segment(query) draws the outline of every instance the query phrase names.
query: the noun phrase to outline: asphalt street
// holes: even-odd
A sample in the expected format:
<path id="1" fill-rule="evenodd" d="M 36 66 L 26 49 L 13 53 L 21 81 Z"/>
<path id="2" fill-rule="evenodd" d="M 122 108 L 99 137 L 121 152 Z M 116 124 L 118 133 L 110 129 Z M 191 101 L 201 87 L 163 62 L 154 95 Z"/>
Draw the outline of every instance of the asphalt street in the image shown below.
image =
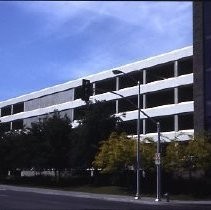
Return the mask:
<path id="1" fill-rule="evenodd" d="M 197 204 L 167 203 L 165 202 L 159 203 L 151 201 L 143 202 L 144 203 L 133 201 L 135 202 L 119 201 L 121 202 L 107 199 L 102 197 L 97 198 L 87 198 L 67 195 L 63 195 L 43 193 L 32 192 L 26 191 L 28 192 L 17 190 L 5 189 L 1 188 L 0 191 L 0 210 L 143 210 L 169 210 L 167 209 L 176 210 L 211 210 L 211 205 L 207 204 L 208 205 L 202 204 Z"/>

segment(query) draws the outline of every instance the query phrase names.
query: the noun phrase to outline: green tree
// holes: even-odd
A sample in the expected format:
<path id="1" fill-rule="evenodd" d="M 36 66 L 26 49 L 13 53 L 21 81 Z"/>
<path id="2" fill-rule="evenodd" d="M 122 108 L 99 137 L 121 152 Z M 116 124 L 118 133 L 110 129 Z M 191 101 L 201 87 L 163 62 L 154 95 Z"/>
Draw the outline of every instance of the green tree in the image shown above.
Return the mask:
<path id="1" fill-rule="evenodd" d="M 72 127 L 70 121 L 68 117 L 61 118 L 58 112 L 55 112 L 52 117 L 48 118 L 49 119 L 44 120 L 44 137 L 47 141 L 50 147 L 50 151 L 48 155 L 48 159 L 50 167 L 55 168 L 56 171 L 58 171 L 58 178 L 60 178 L 60 171 L 64 170 L 64 169 L 69 167 L 69 156 L 71 145 L 71 141 Z"/>
<path id="2" fill-rule="evenodd" d="M 189 171 L 189 175 L 190 179 L 192 176 L 192 172 L 196 170 L 200 170 L 207 171 L 210 169 L 211 165 L 211 144 L 209 140 L 206 136 L 197 136 L 195 137 L 190 139 L 184 142 L 173 140 L 167 145 L 165 157 L 164 162 L 164 166 L 167 171 L 176 172 L 181 174 L 182 175 L 185 171 Z"/>
<path id="3" fill-rule="evenodd" d="M 119 134 L 115 133 L 112 133 L 108 140 L 102 141 L 98 152 L 93 163 L 94 167 L 101 168 L 103 172 L 117 172 L 123 170 L 128 169 L 129 166 L 133 166 L 133 169 L 136 164 L 137 144 L 137 143 L 136 139 L 130 138 L 124 133 Z M 154 163 L 154 157 L 156 149 L 154 141 L 153 142 L 151 138 L 148 138 L 144 139 L 140 144 L 141 169 L 142 168 L 149 171 L 154 170 L 155 166 Z"/>
<path id="4" fill-rule="evenodd" d="M 109 138 L 110 139 L 101 142 L 101 147 L 100 145 L 99 151 L 95 157 L 95 159 L 93 162 L 93 166 L 96 168 L 101 168 L 103 173 L 118 172 L 127 169 L 129 168 L 127 167 L 134 165 L 135 159 L 135 143 L 134 139 L 131 139 L 127 137 L 125 133 L 123 133 L 119 135 L 116 133 L 112 133 Z"/>
<path id="5" fill-rule="evenodd" d="M 211 166 L 211 144 L 209 140 L 206 136 L 202 137 L 197 136 L 189 141 L 185 152 L 184 163 L 184 164 L 186 168 L 189 172 L 189 176 L 191 179 L 192 175 L 192 171 L 197 170 L 202 170 L 206 172 L 206 171 L 210 170 Z"/>
<path id="6" fill-rule="evenodd" d="M 44 123 L 41 121 L 37 122 L 39 123 L 32 123 L 29 134 L 28 135 L 30 143 L 30 147 L 31 161 L 31 168 L 32 168 L 37 171 L 42 172 L 44 169 L 49 168 L 49 161 L 48 159 L 50 151 L 50 147 L 49 143 L 45 137 L 44 132 Z"/>
<path id="7" fill-rule="evenodd" d="M 28 140 L 27 135 L 24 130 L 20 131 L 11 131 L 3 135 L 0 141 L 0 154 L 1 170 L 5 172 L 9 170 L 14 170 L 18 169 L 22 170 L 29 167 L 30 165 L 30 157 L 29 144 Z"/>
<path id="8" fill-rule="evenodd" d="M 151 138 L 145 138 L 140 144 L 140 156 L 141 168 L 143 168 L 145 170 L 151 171 L 155 170 L 155 161 L 154 159 L 156 151 L 156 145 L 153 139 Z"/>
<path id="9" fill-rule="evenodd" d="M 68 117 L 66 115 L 63 119 L 60 115 L 59 112 L 55 111 L 52 116 L 46 118 L 39 122 L 34 124 L 30 130 L 30 136 L 31 134 L 34 149 L 32 148 L 33 157 L 33 161 L 34 167 L 40 170 L 45 167 L 50 168 L 54 168 L 56 177 L 59 179 L 60 177 L 60 172 L 65 169 L 70 167 L 69 157 L 71 148 L 72 134 L 72 128 L 71 123 Z"/>
<path id="10" fill-rule="evenodd" d="M 176 140 L 172 140 L 167 146 L 166 149 L 166 153 L 164 159 L 164 169 L 165 167 L 166 171 L 171 172 L 175 171 L 179 173 L 183 173 L 184 169 L 184 158 L 186 154 L 186 149 L 184 149 L 188 146 L 184 143 L 182 143 Z"/>
<path id="11" fill-rule="evenodd" d="M 87 168 L 91 167 L 95 156 L 98 150 L 99 142 L 108 138 L 112 131 L 114 131 L 117 122 L 117 118 L 111 114 L 110 108 L 108 107 L 107 103 L 103 102 L 96 102 L 95 104 L 91 104 L 87 105 L 83 116 L 80 121 L 80 125 L 74 129 L 75 136 L 74 151 L 72 149 L 71 156 L 71 160 L 73 165 L 77 168 Z"/>

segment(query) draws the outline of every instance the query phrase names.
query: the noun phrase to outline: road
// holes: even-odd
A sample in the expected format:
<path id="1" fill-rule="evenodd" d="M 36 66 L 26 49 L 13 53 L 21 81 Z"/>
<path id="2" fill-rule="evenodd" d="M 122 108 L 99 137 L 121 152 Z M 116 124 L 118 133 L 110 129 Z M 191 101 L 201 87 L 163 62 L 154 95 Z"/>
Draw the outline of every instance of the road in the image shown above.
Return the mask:
<path id="1" fill-rule="evenodd" d="M 182 204 L 168 203 L 161 203 L 151 202 L 146 203 L 126 202 L 120 202 L 108 200 L 88 198 L 60 195 L 46 194 L 30 192 L 24 192 L 4 189 L 0 189 L 0 210 L 169 210 L 167 209 L 176 210 L 211 210 L 211 205 Z"/>

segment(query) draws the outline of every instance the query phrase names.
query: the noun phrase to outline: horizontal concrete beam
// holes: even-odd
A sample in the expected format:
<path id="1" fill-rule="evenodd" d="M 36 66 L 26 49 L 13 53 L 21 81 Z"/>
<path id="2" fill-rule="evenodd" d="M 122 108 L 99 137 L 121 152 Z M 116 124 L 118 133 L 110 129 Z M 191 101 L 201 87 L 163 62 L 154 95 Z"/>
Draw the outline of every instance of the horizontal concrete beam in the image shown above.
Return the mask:
<path id="1" fill-rule="evenodd" d="M 115 77 L 115 76 L 112 72 L 112 70 L 116 69 L 120 69 L 126 73 L 147 68 L 172 61 L 178 60 L 182 58 L 192 56 L 193 54 L 193 48 L 194 47 L 191 46 L 175 50 L 170 52 L 151 57 L 140 61 L 121 66 L 105 71 L 85 77 L 74 80 L 61 84 L 50 87 L 37 91 L 27 94 L 14 98 L 0 102 L 0 108 L 9 105 L 14 104 L 20 102 L 27 101 L 32 99 L 41 97 L 47 95 L 62 91 L 80 86 L 82 83 L 82 79 L 88 79 L 92 81 L 90 82 L 93 82 L 109 78 Z"/>

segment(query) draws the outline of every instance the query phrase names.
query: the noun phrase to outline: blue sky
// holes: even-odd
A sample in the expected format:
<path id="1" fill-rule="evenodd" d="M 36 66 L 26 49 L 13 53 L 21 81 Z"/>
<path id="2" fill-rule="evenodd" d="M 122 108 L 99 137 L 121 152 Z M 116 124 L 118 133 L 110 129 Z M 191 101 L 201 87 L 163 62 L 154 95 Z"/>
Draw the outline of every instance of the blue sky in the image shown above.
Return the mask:
<path id="1" fill-rule="evenodd" d="M 74 79 L 136 61 L 155 55 L 190 45 L 192 45 L 192 2 L 123 2 L 96 2 L 92 1 L 76 2 L 48 1 L 44 2 L 40 1 L 36 2 L 20 1 L 0 1 L 0 70 L 1 74 L 0 81 L 0 101 L 58 84 Z"/>

